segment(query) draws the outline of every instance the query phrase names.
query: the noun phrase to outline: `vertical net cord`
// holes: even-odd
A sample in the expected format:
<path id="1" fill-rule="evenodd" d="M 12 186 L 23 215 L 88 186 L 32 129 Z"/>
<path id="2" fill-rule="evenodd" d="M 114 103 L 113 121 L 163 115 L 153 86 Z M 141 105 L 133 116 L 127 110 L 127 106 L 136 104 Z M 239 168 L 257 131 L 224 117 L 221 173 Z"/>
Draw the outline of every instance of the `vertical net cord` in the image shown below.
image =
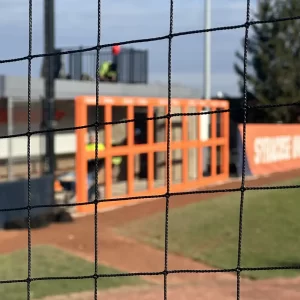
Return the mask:
<path id="1" fill-rule="evenodd" d="M 97 286 L 98 280 L 98 205 L 99 197 L 98 176 L 98 170 L 99 166 L 98 161 L 98 143 L 99 135 L 98 137 L 99 127 L 99 84 L 100 78 L 99 74 L 100 60 L 100 53 L 101 31 L 101 0 L 98 0 L 97 28 L 97 39 L 96 62 L 96 95 L 95 130 L 95 195 L 94 218 L 94 275 L 94 300 L 98 300 L 98 284 Z"/>
<path id="2" fill-rule="evenodd" d="M 173 0 L 170 0 L 170 19 L 169 26 L 168 49 L 168 101 L 167 124 L 167 188 L 166 197 L 165 220 L 165 243 L 164 266 L 164 300 L 167 300 L 167 287 L 168 265 L 168 246 L 169 214 L 170 187 L 170 162 L 171 126 L 171 112 L 172 106 L 171 102 L 172 94 L 171 80 L 172 70 L 172 49 L 173 21 L 174 5 Z"/>
<path id="3" fill-rule="evenodd" d="M 27 138 L 28 136 L 27 143 L 27 165 L 28 187 L 27 193 L 28 201 L 27 213 L 28 237 L 28 263 L 27 286 L 27 300 L 31 300 L 31 241 L 31 159 L 30 155 L 31 149 L 31 139 L 30 141 L 31 135 L 31 77 L 32 43 L 32 0 L 29 0 L 29 26 L 28 31 L 29 35 L 28 54 L 28 119 Z"/>
<path id="4" fill-rule="evenodd" d="M 243 73 L 244 97 L 243 110 L 244 114 L 243 123 L 243 156 L 242 167 L 241 190 L 240 208 L 239 215 L 239 223 L 238 246 L 237 270 L 236 268 L 237 275 L 237 300 L 241 299 L 240 298 L 241 273 L 241 252 L 242 246 L 243 224 L 244 203 L 245 193 L 245 175 L 246 153 L 246 136 L 247 114 L 248 99 L 247 94 L 247 64 L 248 44 L 250 21 L 250 0 L 247 0 L 247 5 L 246 18 L 245 29 L 244 52 L 244 68 Z"/>

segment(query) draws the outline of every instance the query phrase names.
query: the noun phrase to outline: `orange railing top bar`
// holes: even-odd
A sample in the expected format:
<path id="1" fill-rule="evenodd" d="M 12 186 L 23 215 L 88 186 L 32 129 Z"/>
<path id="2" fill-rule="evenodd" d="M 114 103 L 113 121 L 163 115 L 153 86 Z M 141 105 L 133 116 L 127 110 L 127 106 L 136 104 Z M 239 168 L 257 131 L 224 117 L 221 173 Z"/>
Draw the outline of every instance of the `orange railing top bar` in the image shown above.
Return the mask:
<path id="1" fill-rule="evenodd" d="M 127 106 L 129 105 L 138 106 L 146 106 L 150 105 L 155 106 L 168 106 L 168 99 L 166 98 L 137 97 L 130 97 L 124 96 L 126 97 L 114 96 L 100 96 L 99 99 L 98 104 L 101 105 Z M 221 108 L 228 108 L 228 101 L 224 100 L 215 99 L 207 100 L 200 99 L 178 98 L 172 98 L 171 102 L 173 106 L 180 106 L 184 105 L 191 106 L 205 106 Z M 96 96 L 81 96 L 76 98 L 76 101 L 83 101 L 87 105 L 92 105 L 92 106 L 96 105 Z"/>

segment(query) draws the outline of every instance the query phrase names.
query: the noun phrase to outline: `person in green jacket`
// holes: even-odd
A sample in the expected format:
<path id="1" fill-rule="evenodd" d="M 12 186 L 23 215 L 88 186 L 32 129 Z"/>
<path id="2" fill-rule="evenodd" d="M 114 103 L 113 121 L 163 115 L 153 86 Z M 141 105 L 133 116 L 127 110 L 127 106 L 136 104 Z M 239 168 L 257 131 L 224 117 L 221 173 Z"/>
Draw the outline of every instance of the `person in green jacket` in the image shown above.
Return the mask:
<path id="1" fill-rule="evenodd" d="M 116 82 L 117 78 L 117 74 L 116 65 L 115 63 L 108 61 L 106 61 L 101 65 L 99 73 L 100 77 L 100 81 Z"/>
<path id="2" fill-rule="evenodd" d="M 115 82 L 117 81 L 117 63 L 118 59 L 117 58 L 120 53 L 121 49 L 119 45 L 116 45 L 112 47 L 111 51 L 112 57 L 112 61 L 105 61 L 101 66 L 99 72 L 100 77 L 100 81 L 104 81 Z"/>
<path id="3" fill-rule="evenodd" d="M 119 166 L 121 165 L 122 161 L 122 157 L 118 156 L 116 157 L 112 157 L 112 165 L 113 179 L 115 179 L 117 175 L 116 173 L 119 171 Z M 105 177 L 103 172 L 105 164 L 104 158 L 100 158 L 98 161 L 98 169 L 99 167 L 98 176 L 98 183 L 103 185 L 104 181 L 104 177 Z M 87 145 L 86 146 L 86 150 L 89 151 L 93 151 L 95 152 L 96 147 L 95 138 L 94 134 L 90 134 L 89 137 L 89 141 Z M 95 172 L 95 160 L 93 159 L 88 161 L 88 172 L 90 173 Z M 98 152 L 106 150 L 105 149 L 105 145 L 102 143 L 98 143 Z"/>

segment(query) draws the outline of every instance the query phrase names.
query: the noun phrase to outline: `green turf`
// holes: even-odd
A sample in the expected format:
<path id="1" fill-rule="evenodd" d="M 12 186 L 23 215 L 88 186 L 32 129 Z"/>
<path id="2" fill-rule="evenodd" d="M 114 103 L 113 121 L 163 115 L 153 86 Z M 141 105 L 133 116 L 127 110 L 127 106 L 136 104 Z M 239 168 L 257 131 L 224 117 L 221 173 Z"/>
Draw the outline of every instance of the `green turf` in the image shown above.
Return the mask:
<path id="1" fill-rule="evenodd" d="M 46 246 L 41 246 L 32 248 L 32 270 L 31 277 L 84 276 L 94 274 L 94 264 L 55 248 Z M 31 299 L 39 299 L 46 296 L 85 291 L 94 289 L 94 279 L 84 279 L 80 280 L 51 280 L 33 281 L 31 284 Z M 23 279 L 27 278 L 27 251 L 19 251 L 6 255 L 0 255 L 0 280 L 10 280 Z M 22 300 L 27 299 L 27 283 L 11 283 L 9 284 L 0 284 L 0 299 L 5 299 Z M 104 289 L 118 287 L 125 285 L 134 285 L 143 283 L 142 279 L 135 277 L 114 277 L 112 278 L 104 278 L 98 279 L 98 289 Z M 113 269 L 102 266 L 98 266 L 98 274 L 104 274 L 121 273 Z"/>
<path id="2" fill-rule="evenodd" d="M 245 191 L 242 250 L 242 267 L 294 266 L 300 263 L 300 189 L 280 190 Z M 184 255 L 217 268 L 235 268 L 237 264 L 238 232 L 240 193 L 235 192 L 207 201 L 202 201 L 198 203 L 170 210 L 169 227 L 169 248 L 170 252 Z M 130 236 L 164 250 L 164 237 L 165 214 L 161 213 L 143 220 L 135 221 L 117 230 L 122 234 Z M 290 270 L 280 270 L 278 271 L 253 271 L 249 272 L 243 271 L 241 275 L 257 279 L 284 276 L 291 276 L 300 275 L 300 271 Z M 300 184 L 300 179 L 291 181 L 277 183 L 283 185 Z"/>

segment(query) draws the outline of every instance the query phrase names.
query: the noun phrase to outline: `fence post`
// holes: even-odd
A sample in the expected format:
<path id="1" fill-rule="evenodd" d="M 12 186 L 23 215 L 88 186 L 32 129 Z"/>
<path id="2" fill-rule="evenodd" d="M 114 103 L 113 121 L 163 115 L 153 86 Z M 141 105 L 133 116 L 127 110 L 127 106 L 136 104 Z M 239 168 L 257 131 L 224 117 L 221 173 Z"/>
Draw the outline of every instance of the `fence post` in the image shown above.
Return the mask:
<path id="1" fill-rule="evenodd" d="M 129 83 L 134 83 L 134 58 L 135 50 L 132 48 L 130 48 L 129 51 L 129 65 L 128 63 L 129 67 Z"/>
<path id="2" fill-rule="evenodd" d="M 80 52 L 78 54 L 79 58 L 78 56 L 78 64 L 79 80 L 83 79 L 82 78 L 83 72 L 82 64 L 83 54 L 84 53 Z M 80 45 L 79 50 L 81 50 L 84 48 L 81 46 Z"/>
<path id="3" fill-rule="evenodd" d="M 69 69 L 67 73 L 68 73 L 70 79 L 75 79 L 73 78 L 74 76 L 74 68 L 73 55 L 75 54 L 71 53 L 69 55 L 68 53 L 69 63 Z"/>
<path id="4" fill-rule="evenodd" d="M 145 50 L 144 53 L 144 83 L 147 84 L 148 84 L 148 50 Z"/>
<path id="5" fill-rule="evenodd" d="M 55 85 L 54 70 L 55 56 L 49 56 L 45 58 L 46 70 L 46 76 L 44 81 L 45 87 L 45 99 L 47 106 L 47 116 L 46 120 L 47 130 L 49 130 L 46 135 L 46 155 L 47 169 L 46 173 L 53 175 L 55 171 L 56 167 L 56 163 L 54 149 L 55 148 L 54 141 L 54 132 L 55 104 Z M 49 54 L 54 52 L 55 48 L 55 29 L 54 27 L 55 23 L 54 19 L 55 15 L 54 0 L 49 0 L 44 2 L 44 41 L 45 53 Z"/>

